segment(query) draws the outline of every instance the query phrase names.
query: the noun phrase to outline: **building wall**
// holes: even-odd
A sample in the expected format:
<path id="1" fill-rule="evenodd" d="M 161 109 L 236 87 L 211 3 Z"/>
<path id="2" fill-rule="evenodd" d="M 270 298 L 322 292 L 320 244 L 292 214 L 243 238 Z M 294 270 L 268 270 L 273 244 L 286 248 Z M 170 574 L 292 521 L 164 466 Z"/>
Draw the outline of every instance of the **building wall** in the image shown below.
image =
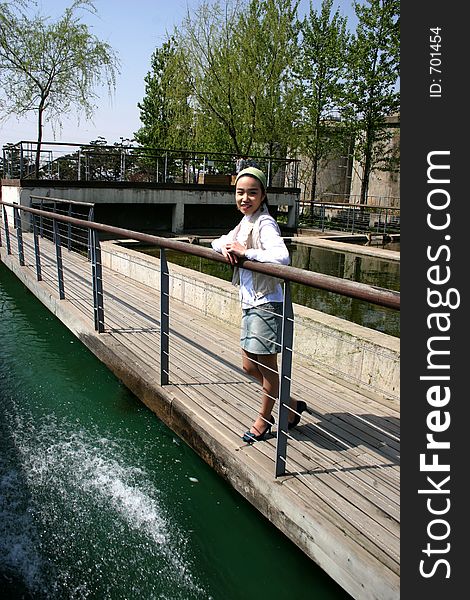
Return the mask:
<path id="1" fill-rule="evenodd" d="M 372 173 L 369 181 L 368 198 L 368 204 L 372 205 L 385 206 L 400 207 L 400 174 L 399 169 L 395 172 L 374 170 Z M 363 170 L 356 160 L 354 161 L 351 182 L 351 202 L 358 203 L 361 191 L 362 176 Z M 391 117 L 387 120 L 392 128 L 392 136 L 387 146 L 387 150 L 394 152 L 399 152 L 400 138 L 399 117 Z"/>
<path id="2" fill-rule="evenodd" d="M 317 179 L 316 200 L 335 201 L 358 203 L 361 191 L 362 169 L 358 162 L 352 158 L 353 148 L 345 148 L 341 158 L 333 157 L 321 162 Z M 395 172 L 383 171 L 373 171 L 369 184 L 368 204 L 374 205 L 400 207 L 400 174 L 399 169 Z M 301 199 L 306 202 L 310 201 L 312 169 L 311 160 L 302 155 L 299 169 L 300 173 Z M 400 139 L 399 116 L 386 119 L 392 128 L 393 134 L 388 146 L 393 151 L 399 152 Z"/>

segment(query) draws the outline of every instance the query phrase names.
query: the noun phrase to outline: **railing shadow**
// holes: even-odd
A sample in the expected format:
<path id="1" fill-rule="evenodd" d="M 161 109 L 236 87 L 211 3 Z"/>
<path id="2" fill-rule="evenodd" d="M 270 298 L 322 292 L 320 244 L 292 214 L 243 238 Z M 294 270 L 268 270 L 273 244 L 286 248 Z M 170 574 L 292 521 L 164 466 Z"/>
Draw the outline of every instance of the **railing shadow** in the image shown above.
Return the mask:
<path id="1" fill-rule="evenodd" d="M 392 432 L 399 428 L 400 419 L 389 416 L 385 417 L 373 414 L 355 414 L 346 412 L 320 413 L 310 406 L 303 414 L 312 416 L 315 422 L 303 422 L 289 433 L 292 439 L 308 444 L 312 444 L 321 449 L 328 451 L 345 452 L 352 449 L 361 447 L 368 450 L 381 457 L 386 461 L 387 466 L 400 464 L 399 438 Z"/>

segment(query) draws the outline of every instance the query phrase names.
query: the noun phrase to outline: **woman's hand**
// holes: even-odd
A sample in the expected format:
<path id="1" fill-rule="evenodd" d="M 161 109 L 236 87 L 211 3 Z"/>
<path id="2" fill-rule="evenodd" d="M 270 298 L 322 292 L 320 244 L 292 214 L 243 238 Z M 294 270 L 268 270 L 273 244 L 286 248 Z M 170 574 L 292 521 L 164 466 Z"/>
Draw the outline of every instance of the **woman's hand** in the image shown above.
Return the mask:
<path id="1" fill-rule="evenodd" d="M 231 265 L 234 265 L 238 263 L 238 259 L 244 256 L 246 250 L 245 246 L 241 245 L 238 241 L 226 244 L 222 249 L 223 256 L 227 258 Z"/>

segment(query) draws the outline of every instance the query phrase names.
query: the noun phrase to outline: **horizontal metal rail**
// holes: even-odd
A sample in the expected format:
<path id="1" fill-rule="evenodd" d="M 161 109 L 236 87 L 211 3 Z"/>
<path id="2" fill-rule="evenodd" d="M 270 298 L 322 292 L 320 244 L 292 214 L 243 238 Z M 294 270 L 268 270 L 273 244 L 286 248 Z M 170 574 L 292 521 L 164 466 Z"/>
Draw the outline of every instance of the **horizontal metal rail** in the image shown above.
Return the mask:
<path id="1" fill-rule="evenodd" d="M 325 290 L 334 293 L 366 301 L 375 304 L 398 310 L 400 306 L 400 292 L 347 280 L 332 276 L 314 272 L 310 272 L 294 267 L 268 263 L 263 263 L 242 259 L 239 264 L 244 268 L 282 279 L 287 281 Z M 128 238 L 160 247 L 166 249 L 174 250 L 224 263 L 228 262 L 222 255 L 210 249 L 167 238 L 146 234 L 131 230 L 61 215 L 55 214 L 53 218 L 66 223 L 111 234 L 124 238 Z M 1 201 L 3 205 L 36 215 L 51 218 L 51 212 L 25 207 Z"/>
<path id="2" fill-rule="evenodd" d="M 377 210 L 390 210 L 400 213 L 400 206 L 392 206 L 373 204 L 351 202 L 350 200 L 318 200 L 312 201 L 306 200 L 299 200 L 299 204 L 306 207 L 315 206 L 313 207 L 321 206 L 335 208 L 349 208 L 354 209 L 365 208 L 370 211 Z M 387 196 L 385 199 L 390 200 Z"/>
<path id="3" fill-rule="evenodd" d="M 82 201 L 70 200 L 52 197 L 48 196 L 30 195 L 31 200 L 38 200 L 44 203 L 61 203 L 73 205 L 89 206 L 92 207 L 96 205 L 93 203 Z"/>

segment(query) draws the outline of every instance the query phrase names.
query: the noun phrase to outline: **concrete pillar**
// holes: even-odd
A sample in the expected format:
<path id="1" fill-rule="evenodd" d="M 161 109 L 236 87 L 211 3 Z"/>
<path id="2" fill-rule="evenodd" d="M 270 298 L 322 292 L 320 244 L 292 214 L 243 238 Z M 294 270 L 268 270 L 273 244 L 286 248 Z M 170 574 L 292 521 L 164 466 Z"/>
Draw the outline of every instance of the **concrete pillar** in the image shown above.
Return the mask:
<path id="1" fill-rule="evenodd" d="M 294 204 L 288 207 L 287 223 L 287 227 L 291 229 L 297 229 L 298 224 L 297 203 L 298 202 L 294 202 Z"/>
<path id="2" fill-rule="evenodd" d="M 173 205 L 172 212 L 172 233 L 184 233 L 184 202 L 178 202 Z"/>
<path id="3" fill-rule="evenodd" d="M 344 269 L 343 278 L 349 280 L 356 281 L 360 270 L 361 261 L 360 257 L 354 254 L 345 251 L 344 258 Z"/>

